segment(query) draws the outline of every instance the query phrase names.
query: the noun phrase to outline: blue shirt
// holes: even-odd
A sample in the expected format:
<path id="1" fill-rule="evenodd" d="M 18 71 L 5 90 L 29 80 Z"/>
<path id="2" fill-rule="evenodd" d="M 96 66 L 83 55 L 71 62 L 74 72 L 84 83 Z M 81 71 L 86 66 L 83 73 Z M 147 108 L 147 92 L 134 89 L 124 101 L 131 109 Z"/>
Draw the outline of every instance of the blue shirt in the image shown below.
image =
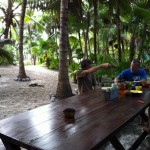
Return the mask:
<path id="1" fill-rule="evenodd" d="M 126 81 L 142 80 L 146 80 L 147 78 L 146 71 L 144 69 L 140 68 L 138 70 L 136 73 L 131 72 L 131 69 L 130 68 L 123 70 L 117 77 L 117 78 L 121 77 L 122 78 Z"/>

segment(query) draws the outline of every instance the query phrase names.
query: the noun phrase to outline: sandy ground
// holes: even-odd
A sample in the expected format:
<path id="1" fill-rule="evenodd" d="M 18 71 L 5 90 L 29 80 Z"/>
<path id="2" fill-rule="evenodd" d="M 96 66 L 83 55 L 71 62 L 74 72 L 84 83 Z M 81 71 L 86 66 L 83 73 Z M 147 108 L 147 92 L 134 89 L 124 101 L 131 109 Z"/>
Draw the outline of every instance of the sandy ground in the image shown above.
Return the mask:
<path id="1" fill-rule="evenodd" d="M 50 103 L 50 99 L 49 94 L 52 93 L 56 94 L 55 93 L 57 86 L 57 79 L 58 73 L 55 71 L 48 70 L 47 68 L 38 66 L 25 66 L 26 74 L 26 75 L 30 77 L 31 81 L 25 82 L 20 82 L 12 80 L 18 75 L 18 66 L 1 66 L 0 69 L 0 76 L 1 74 L 0 81 L 0 119 L 1 119 L 12 116 L 12 115 L 17 114 L 21 112 L 27 111 L 36 107 Z M 31 87 L 28 85 L 35 84 L 42 85 L 40 86 Z M 72 83 L 72 89 L 77 88 L 75 87 L 77 86 Z"/>
<path id="2" fill-rule="evenodd" d="M 1 74 L 0 81 L 0 119 L 6 118 L 12 116 L 16 114 L 30 110 L 39 106 L 47 104 L 51 102 L 49 95 L 51 93 L 55 94 L 57 86 L 57 79 L 58 73 L 55 71 L 48 70 L 48 69 L 44 67 L 34 66 L 27 66 L 25 67 L 26 73 L 31 79 L 31 81 L 26 82 L 22 82 L 14 81 L 13 78 L 15 78 L 18 74 L 18 66 L 0 66 L 0 76 Z M 141 118 L 138 118 L 132 122 L 127 126 L 120 132 L 116 135 L 127 150 L 130 146 L 135 140 L 143 130 L 143 127 L 139 125 L 140 119 Z M 143 142 L 138 149 L 139 150 L 149 150 L 150 148 L 150 136 L 147 136 L 145 140 Z M 110 143 L 106 143 L 101 149 L 102 150 L 114 150 L 114 149 Z M 76 89 L 78 85 L 71 83 L 70 81 L 73 92 L 75 93 L 74 89 Z M 35 83 L 42 86 L 31 87 L 28 85 L 32 84 L 36 84 Z"/>

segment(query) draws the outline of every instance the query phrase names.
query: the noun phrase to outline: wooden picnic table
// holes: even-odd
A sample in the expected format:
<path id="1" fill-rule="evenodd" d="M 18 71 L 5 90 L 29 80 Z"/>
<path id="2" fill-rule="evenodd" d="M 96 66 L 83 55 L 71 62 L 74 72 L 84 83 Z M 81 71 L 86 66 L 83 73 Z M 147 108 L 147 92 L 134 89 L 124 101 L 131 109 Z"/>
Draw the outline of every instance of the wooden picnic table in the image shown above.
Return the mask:
<path id="1" fill-rule="evenodd" d="M 20 146 L 29 150 L 88 150 L 100 148 L 102 145 L 108 141 L 110 141 L 116 149 L 121 150 L 125 149 L 123 147 L 115 135 L 117 133 L 125 126 L 150 105 L 150 102 L 146 101 L 143 103 L 136 102 L 139 100 L 144 101 L 143 95 L 135 96 L 122 96 L 112 101 L 105 100 L 103 92 L 100 89 L 88 92 L 82 95 L 77 95 L 55 102 L 49 104 L 32 110 L 24 113 L 19 114 L 9 118 L 4 119 L 0 121 L 0 137 L 5 146 L 7 150 L 20 150 Z M 63 110 L 67 108 L 73 108 L 76 110 L 75 119 L 68 119 L 64 118 Z M 139 137 L 135 143 L 131 147 L 131 149 L 135 149 L 148 134 L 144 131 Z"/>

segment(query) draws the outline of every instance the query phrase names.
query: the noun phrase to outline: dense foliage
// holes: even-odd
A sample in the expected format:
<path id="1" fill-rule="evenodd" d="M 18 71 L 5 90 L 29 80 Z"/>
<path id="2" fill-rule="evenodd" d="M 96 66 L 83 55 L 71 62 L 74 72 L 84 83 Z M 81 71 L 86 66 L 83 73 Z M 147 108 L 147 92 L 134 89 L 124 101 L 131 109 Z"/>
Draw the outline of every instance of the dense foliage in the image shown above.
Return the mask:
<path id="1" fill-rule="evenodd" d="M 116 66 L 115 70 L 109 72 L 104 69 L 97 73 L 98 78 L 101 78 L 103 74 L 112 78 L 121 70 L 129 66 L 129 62 L 134 58 L 138 58 L 143 62 L 142 66 L 148 69 L 150 66 L 150 42 L 149 44 L 150 38 L 150 0 L 122 0 L 69 0 L 68 9 L 68 38 L 67 42 L 69 51 L 68 55 L 69 69 L 70 75 L 73 76 L 75 70 L 79 67 L 78 63 L 84 58 L 90 58 L 97 64 L 105 62 L 109 62 Z M 59 65 L 59 46 L 60 24 L 60 0 L 28 0 L 24 22 L 24 37 L 23 41 L 24 49 L 24 64 L 46 64 L 51 69 L 58 69 Z M 0 34 L 1 40 L 6 39 L 11 39 L 13 44 L 8 43 L 0 44 L 0 63 L 18 63 L 19 28 L 20 24 L 19 24 L 22 0 L 9 0 L 8 3 L 0 2 Z"/>

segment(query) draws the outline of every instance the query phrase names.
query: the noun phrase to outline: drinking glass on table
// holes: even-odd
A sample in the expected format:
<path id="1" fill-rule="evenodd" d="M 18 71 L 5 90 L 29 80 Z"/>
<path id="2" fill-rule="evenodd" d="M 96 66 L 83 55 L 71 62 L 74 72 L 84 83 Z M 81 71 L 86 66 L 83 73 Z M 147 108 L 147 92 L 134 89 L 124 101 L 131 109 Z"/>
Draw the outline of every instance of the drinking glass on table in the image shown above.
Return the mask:
<path id="1" fill-rule="evenodd" d="M 143 90 L 142 89 L 142 86 L 135 86 L 135 89 L 139 91 Z"/>

